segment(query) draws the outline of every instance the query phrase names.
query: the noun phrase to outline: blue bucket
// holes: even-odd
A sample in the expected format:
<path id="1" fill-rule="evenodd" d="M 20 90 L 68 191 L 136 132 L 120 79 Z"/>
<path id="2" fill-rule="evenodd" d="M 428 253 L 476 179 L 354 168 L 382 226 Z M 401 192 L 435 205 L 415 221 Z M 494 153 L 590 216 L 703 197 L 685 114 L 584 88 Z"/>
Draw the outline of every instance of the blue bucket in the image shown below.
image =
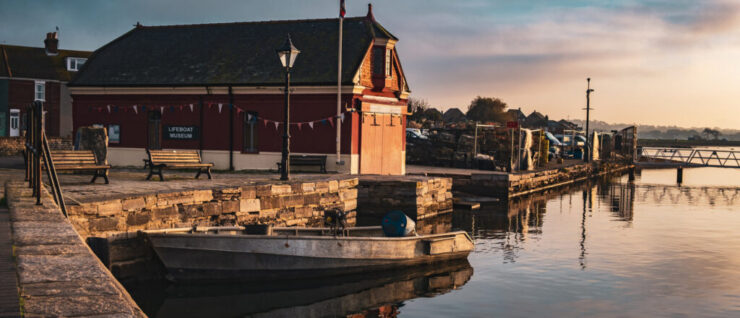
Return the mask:
<path id="1" fill-rule="evenodd" d="M 383 217 L 382 222 L 382 228 L 385 235 L 389 237 L 402 237 L 407 236 L 415 231 L 415 222 L 401 211 L 395 210 L 388 213 Z"/>

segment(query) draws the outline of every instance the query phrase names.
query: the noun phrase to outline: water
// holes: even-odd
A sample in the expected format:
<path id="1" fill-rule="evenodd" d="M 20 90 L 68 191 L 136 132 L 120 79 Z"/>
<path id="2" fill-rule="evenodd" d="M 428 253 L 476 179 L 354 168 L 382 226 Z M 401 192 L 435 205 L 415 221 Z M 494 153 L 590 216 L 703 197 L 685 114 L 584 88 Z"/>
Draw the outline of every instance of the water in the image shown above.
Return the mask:
<path id="1" fill-rule="evenodd" d="M 624 176 L 528 197 L 516 202 L 483 207 L 480 211 L 460 211 L 417 224 L 420 230 L 428 233 L 462 229 L 470 232 L 476 241 L 476 250 L 466 262 L 434 267 L 319 282 L 205 287 L 142 286 L 128 288 L 144 310 L 152 317 L 222 316 L 307 317 L 343 316 L 364 317 L 584 317 L 740 317 L 740 169 L 714 168 L 684 169 L 684 185 L 675 185 L 675 169 L 644 170 L 632 184 Z"/>

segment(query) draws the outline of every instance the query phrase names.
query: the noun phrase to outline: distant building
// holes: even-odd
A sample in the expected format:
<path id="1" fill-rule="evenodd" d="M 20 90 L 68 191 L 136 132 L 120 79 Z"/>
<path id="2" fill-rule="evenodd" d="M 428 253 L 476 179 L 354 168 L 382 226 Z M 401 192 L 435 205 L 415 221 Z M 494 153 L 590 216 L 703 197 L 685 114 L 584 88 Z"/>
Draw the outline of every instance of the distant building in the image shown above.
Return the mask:
<path id="1" fill-rule="evenodd" d="M 72 131 L 72 101 L 66 83 L 82 68 L 91 52 L 83 51 L 62 50 L 58 49 L 59 43 L 57 32 L 49 33 L 44 41 L 45 47 L 30 47 L 0 44 L 0 136 L 20 136 L 25 126 L 24 116 L 26 107 L 36 100 L 43 101 L 46 114 L 45 119 L 46 123 L 45 127 L 47 136 L 69 136 Z"/>
<path id="2" fill-rule="evenodd" d="M 291 74 L 291 154 L 328 155 L 327 169 L 351 173 L 376 174 L 405 174 L 405 140 L 406 112 L 409 89 L 395 45 L 399 40 L 376 21 L 370 6 L 367 16 L 344 19 L 341 88 L 342 116 L 336 119 L 338 19 L 324 19 L 162 26 L 138 26 L 94 52 L 87 64 L 70 85 L 74 102 L 74 128 L 96 124 L 108 127 L 110 137 L 109 162 L 118 166 L 141 165 L 148 149 L 199 149 L 205 161 L 214 162 L 217 169 L 276 169 L 281 157 L 285 73 L 274 50 L 286 41 L 288 33 L 300 51 Z M 335 165 L 336 123 L 342 119 L 341 149 L 343 165 Z"/>
<path id="3" fill-rule="evenodd" d="M 526 118 L 525 114 L 521 111 L 521 107 L 517 109 L 510 109 L 506 111 L 509 115 L 512 121 L 516 121 L 522 123 L 524 122 Z"/>
<path id="4" fill-rule="evenodd" d="M 542 114 L 536 111 L 534 111 L 524 119 L 524 126 L 528 128 L 547 128 L 549 120 L 548 116 Z"/>
<path id="5" fill-rule="evenodd" d="M 562 119 L 559 121 L 549 120 L 548 123 L 547 127 L 548 131 L 559 134 L 566 130 L 579 130 L 580 128 L 579 126 L 572 122 Z"/>
<path id="6" fill-rule="evenodd" d="M 443 121 L 446 123 L 454 123 L 466 121 L 466 117 L 465 115 L 460 109 L 456 108 L 449 108 L 443 115 Z"/>

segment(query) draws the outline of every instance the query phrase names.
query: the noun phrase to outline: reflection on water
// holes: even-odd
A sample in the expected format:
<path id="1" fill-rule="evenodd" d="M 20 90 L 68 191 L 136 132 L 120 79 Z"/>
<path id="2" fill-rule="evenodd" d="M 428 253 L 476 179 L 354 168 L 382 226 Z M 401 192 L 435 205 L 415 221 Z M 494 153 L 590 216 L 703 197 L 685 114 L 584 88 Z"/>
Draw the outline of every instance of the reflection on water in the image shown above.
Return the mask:
<path id="1" fill-rule="evenodd" d="M 437 265 L 363 275 L 301 281 L 277 282 L 266 285 L 241 284 L 197 285 L 172 285 L 161 282 L 142 284 L 131 284 L 127 287 L 143 310 L 151 317 L 330 317 L 349 316 L 357 318 L 364 317 L 396 317 L 404 300 L 420 297 L 433 297 L 461 287 L 472 277 L 473 269 L 466 260 L 462 260 Z"/>
<path id="2" fill-rule="evenodd" d="M 738 180 L 709 180 L 700 172 L 708 168 L 685 169 L 684 186 L 675 185 L 675 174 L 667 179 L 668 170 L 644 170 L 635 182 L 628 182 L 625 176 L 557 190 L 504 204 L 484 206 L 480 211 L 455 211 L 452 228 L 468 230 L 476 238 L 476 250 L 469 258 L 477 274 L 470 283 L 457 292 L 430 299 L 414 299 L 406 302 L 402 311 L 403 317 L 477 316 L 522 317 L 542 316 L 551 317 L 591 316 L 611 317 L 740 317 L 740 209 L 740 187 L 735 186 Z M 686 179 L 688 175 L 698 176 L 692 184 Z M 709 176 L 717 172 L 710 168 Z"/>
<path id="3" fill-rule="evenodd" d="M 626 317 L 740 317 L 740 189 L 735 180 L 707 181 L 701 170 L 713 176 L 716 170 L 685 169 L 684 184 L 679 187 L 667 179 L 668 170 L 643 170 L 634 182 L 628 182 L 626 175 L 516 199 L 510 202 L 485 205 L 478 211 L 462 210 L 417 222 L 419 233 L 437 233 L 464 229 L 475 239 L 476 249 L 464 263 L 334 280 L 264 286 L 128 286 L 138 303 L 153 317 L 224 317 L 235 316 L 278 317 L 455 317 L 460 316 L 495 317 L 569 317 L 573 316 Z M 690 174 L 703 182 L 690 183 Z M 358 223 L 371 224 L 376 221 L 358 219 Z"/>

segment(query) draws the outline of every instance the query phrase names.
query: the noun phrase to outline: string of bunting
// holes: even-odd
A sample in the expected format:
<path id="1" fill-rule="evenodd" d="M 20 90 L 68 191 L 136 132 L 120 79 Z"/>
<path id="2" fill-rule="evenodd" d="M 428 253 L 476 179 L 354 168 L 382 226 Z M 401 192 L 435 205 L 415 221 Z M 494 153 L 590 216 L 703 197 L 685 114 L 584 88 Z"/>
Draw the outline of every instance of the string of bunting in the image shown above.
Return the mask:
<path id="1" fill-rule="evenodd" d="M 90 106 L 88 110 L 91 112 L 94 110 L 101 112 L 106 111 L 110 114 L 122 111 L 127 113 L 132 112 L 138 115 L 140 111 L 144 113 L 148 111 L 154 111 L 159 110 L 163 116 L 167 109 L 171 112 L 188 110 L 193 113 L 195 105 L 191 103 L 173 106 L 156 106 L 138 105 L 124 106 L 110 105 L 95 107 Z M 339 119 L 343 123 L 345 118 L 345 114 L 350 112 L 346 111 L 337 116 L 336 115 L 310 121 L 296 122 L 291 122 L 290 126 L 296 126 L 300 131 L 304 126 L 308 126 L 311 130 L 317 124 L 334 127 L 335 120 Z M 271 125 L 278 129 L 284 122 L 273 120 L 252 114 L 238 106 L 234 105 L 237 115 L 246 112 L 248 122 L 255 122 L 261 121 L 265 127 Z M 208 109 L 212 109 L 217 105 L 218 113 L 222 113 L 224 103 L 206 103 Z"/>

